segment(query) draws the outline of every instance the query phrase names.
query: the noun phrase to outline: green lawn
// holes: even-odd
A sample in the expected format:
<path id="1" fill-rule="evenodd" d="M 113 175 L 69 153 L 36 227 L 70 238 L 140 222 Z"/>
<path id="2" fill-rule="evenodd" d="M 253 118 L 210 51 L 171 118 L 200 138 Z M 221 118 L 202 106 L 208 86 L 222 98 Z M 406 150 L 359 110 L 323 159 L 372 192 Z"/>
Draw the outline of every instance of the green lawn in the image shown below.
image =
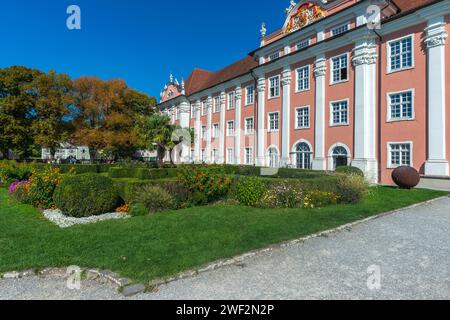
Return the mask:
<path id="1" fill-rule="evenodd" d="M 0 272 L 19 271 L 33 268 L 77 266 L 112 270 L 124 276 L 137 281 L 146 281 L 175 274 L 222 258 L 230 257 L 273 244 L 301 237 L 374 215 L 438 197 L 447 194 L 443 192 L 424 190 L 400 190 L 385 187 L 371 188 L 371 193 L 363 203 L 356 205 L 341 205 L 319 210 L 290 209 L 264 210 L 235 206 L 219 206 L 194 208 L 168 213 L 119 221 L 111 221 L 85 226 L 79 226 L 63 230 L 42 219 L 39 212 L 30 206 L 17 204 L 10 200 L 5 189 L 0 189 Z"/>

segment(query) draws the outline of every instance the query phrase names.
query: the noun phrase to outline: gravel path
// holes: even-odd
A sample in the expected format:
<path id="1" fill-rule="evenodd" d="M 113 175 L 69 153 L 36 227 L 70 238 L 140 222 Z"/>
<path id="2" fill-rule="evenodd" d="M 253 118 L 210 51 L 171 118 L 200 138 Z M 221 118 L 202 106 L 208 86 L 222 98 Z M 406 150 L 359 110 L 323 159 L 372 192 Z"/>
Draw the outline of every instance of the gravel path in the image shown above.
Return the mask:
<path id="1" fill-rule="evenodd" d="M 442 200 L 378 219 L 356 226 L 350 231 L 344 231 L 327 238 L 316 238 L 294 246 L 248 259 L 243 266 L 226 267 L 188 279 L 177 281 L 161 287 L 159 292 L 138 295 L 133 299 L 392 299 L 450 299 L 450 197 Z M 66 288 L 64 280 L 50 277 L 40 279 L 36 277 L 18 280 L 0 280 L 0 299 L 124 299 L 107 285 L 100 285 L 93 282 L 83 282 L 81 291 L 71 291 Z M 367 282 L 369 277 L 368 271 L 381 271 L 380 289 L 369 290 Z M 370 284 L 379 284 L 376 280 Z"/>

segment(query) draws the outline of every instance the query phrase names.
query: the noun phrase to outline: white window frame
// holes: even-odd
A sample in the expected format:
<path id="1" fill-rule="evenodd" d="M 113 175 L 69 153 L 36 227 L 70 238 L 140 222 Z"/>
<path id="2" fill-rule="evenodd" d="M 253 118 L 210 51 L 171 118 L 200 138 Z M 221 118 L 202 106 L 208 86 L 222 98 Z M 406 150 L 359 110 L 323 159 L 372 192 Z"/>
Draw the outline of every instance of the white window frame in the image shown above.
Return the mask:
<path id="1" fill-rule="evenodd" d="M 212 138 L 218 138 L 220 135 L 220 124 L 218 123 L 213 123 L 212 126 L 213 130 L 212 131 Z M 216 133 L 216 129 L 217 127 L 217 131 Z"/>
<path id="2" fill-rule="evenodd" d="M 280 56 L 280 51 L 275 51 L 277 52 L 273 52 L 268 55 L 268 61 L 273 61 L 280 58 L 281 54 Z"/>
<path id="3" fill-rule="evenodd" d="M 206 151 L 205 149 L 201 149 L 201 162 L 206 162 Z"/>
<path id="4" fill-rule="evenodd" d="M 348 22 L 335 27 L 331 28 L 330 32 L 331 36 L 332 37 L 340 35 L 350 30 L 350 23 Z M 347 30 L 338 33 L 334 33 L 337 31 L 342 28 L 347 28 Z"/>
<path id="5" fill-rule="evenodd" d="M 234 91 L 227 93 L 227 110 L 231 110 L 235 109 L 236 105 L 236 95 Z"/>
<path id="6" fill-rule="evenodd" d="M 191 119 L 194 119 L 196 116 L 196 110 L 195 105 L 191 104 Z"/>
<path id="7" fill-rule="evenodd" d="M 254 163 L 254 156 L 253 147 L 247 146 L 244 150 L 244 160 L 246 165 L 253 165 Z M 251 158 L 249 162 L 247 151 L 251 151 Z"/>
<path id="8" fill-rule="evenodd" d="M 254 85 L 250 85 L 245 88 L 245 106 L 253 105 L 255 100 L 255 87 Z M 252 88 L 252 93 L 250 96 L 249 93 L 249 88 Z M 251 97 L 251 101 L 249 103 L 249 97 Z"/>
<path id="9" fill-rule="evenodd" d="M 295 109 L 295 129 L 301 130 L 302 129 L 309 129 L 311 125 L 311 109 L 309 105 L 307 106 L 302 106 Z M 299 126 L 298 119 L 298 112 L 301 110 L 303 110 L 306 109 L 308 110 L 308 126 Z"/>
<path id="10" fill-rule="evenodd" d="M 214 148 L 212 151 L 212 163 L 216 163 L 218 162 L 218 158 L 219 150 Z"/>
<path id="11" fill-rule="evenodd" d="M 201 128 L 201 138 L 202 140 L 206 140 L 207 132 L 207 126 L 202 125 Z"/>
<path id="12" fill-rule="evenodd" d="M 386 94 L 387 102 L 387 122 L 411 121 L 415 120 L 415 90 L 413 87 L 412 89 L 408 89 L 400 91 L 393 92 L 389 92 Z M 392 118 L 392 113 L 391 96 L 394 95 L 398 94 L 409 93 L 410 91 L 412 98 L 411 105 L 412 103 L 412 116 L 409 118 L 402 118 L 404 117 L 396 118 Z"/>
<path id="13" fill-rule="evenodd" d="M 281 79 L 280 75 L 275 76 L 271 77 L 268 80 L 268 99 L 272 99 L 279 98 L 280 96 L 280 90 Z M 278 93 L 273 95 L 271 93 L 271 80 L 273 79 L 277 79 L 278 83 L 277 90 L 275 90 L 276 87 L 272 87 L 274 88 L 274 93 Z"/>
<path id="14" fill-rule="evenodd" d="M 410 145 L 410 164 L 407 166 L 413 167 L 414 165 L 414 157 L 413 159 L 414 151 L 414 145 L 412 141 L 393 142 L 389 141 L 391 142 L 387 142 L 387 168 L 389 169 L 393 169 L 397 168 L 401 166 L 406 166 L 406 164 L 394 165 L 392 163 L 392 156 L 391 152 L 393 150 L 391 149 L 392 145 Z"/>
<path id="15" fill-rule="evenodd" d="M 244 134 L 247 135 L 253 135 L 255 130 L 255 122 L 254 117 L 246 117 L 244 120 Z M 252 121 L 252 128 L 251 132 L 249 131 L 248 130 L 247 125 L 247 121 L 251 119 Z"/>
<path id="16" fill-rule="evenodd" d="M 296 50 L 302 50 L 310 46 L 311 44 L 311 38 L 307 38 L 309 39 L 305 39 L 300 41 L 296 43 Z M 302 43 L 307 43 L 304 47 L 300 47 L 300 44 L 304 44 Z"/>
<path id="17" fill-rule="evenodd" d="M 387 61 L 387 74 L 404 71 L 405 70 L 410 70 L 415 68 L 415 38 L 414 34 L 410 34 L 405 36 L 388 41 L 386 46 L 387 54 L 386 53 Z M 410 67 L 402 67 L 398 69 L 392 70 L 391 67 L 391 57 L 392 59 L 391 51 L 391 45 L 392 43 L 400 41 L 407 38 L 411 38 L 411 57 L 412 61 Z"/>
<path id="18" fill-rule="evenodd" d="M 329 117 L 330 117 L 329 121 L 330 127 L 347 126 L 349 126 L 350 122 L 350 99 L 346 98 L 348 99 L 343 99 L 334 101 L 330 101 L 329 106 L 330 113 Z M 341 103 L 343 102 L 347 102 L 347 122 L 345 123 L 334 123 L 333 110 L 333 104 L 337 103 Z"/>
<path id="19" fill-rule="evenodd" d="M 220 96 L 219 98 L 218 96 L 213 98 L 213 113 L 219 113 L 220 111 Z"/>
<path id="20" fill-rule="evenodd" d="M 350 57 L 349 52 L 348 52 L 334 56 L 329 59 L 330 67 L 330 85 L 333 85 L 347 82 L 349 81 L 350 73 Z M 346 56 L 347 58 L 347 75 L 345 80 L 334 81 L 333 77 L 334 71 L 334 65 L 333 61 L 334 59 L 342 57 L 342 56 Z"/>
<path id="21" fill-rule="evenodd" d="M 234 122 L 232 119 L 231 121 L 227 121 L 227 125 L 226 130 L 227 137 L 233 137 L 235 134 L 235 129 Z M 233 125 L 232 130 L 232 132 L 230 132 L 229 124 L 231 123 Z"/>
<path id="22" fill-rule="evenodd" d="M 302 92 L 309 91 L 311 87 L 311 66 L 309 65 L 305 65 L 307 66 L 300 67 L 296 69 L 296 83 L 295 92 L 297 93 Z M 301 70 L 305 70 L 306 68 L 308 71 L 308 84 L 307 88 L 301 89 L 299 88 L 300 80 L 299 73 Z"/>
<path id="23" fill-rule="evenodd" d="M 268 115 L 268 124 L 267 129 L 268 127 L 268 132 L 279 132 L 280 128 L 280 112 L 276 111 L 277 112 L 269 112 Z M 271 126 L 271 116 L 276 114 L 278 116 L 277 121 L 277 129 L 272 129 Z"/>
<path id="24" fill-rule="evenodd" d="M 234 164 L 234 149 L 232 148 L 227 148 L 226 163 L 229 164 Z M 231 161 L 230 159 L 231 157 Z"/>
<path id="25" fill-rule="evenodd" d="M 201 105 L 201 116 L 206 116 L 207 114 L 207 102 L 206 100 L 202 102 Z"/>

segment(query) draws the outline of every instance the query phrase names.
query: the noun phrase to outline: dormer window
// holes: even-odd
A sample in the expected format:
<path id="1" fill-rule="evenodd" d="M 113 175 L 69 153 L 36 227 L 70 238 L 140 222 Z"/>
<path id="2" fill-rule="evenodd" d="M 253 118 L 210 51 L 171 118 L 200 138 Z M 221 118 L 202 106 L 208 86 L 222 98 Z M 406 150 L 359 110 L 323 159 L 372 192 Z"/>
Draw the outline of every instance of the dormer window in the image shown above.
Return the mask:
<path id="1" fill-rule="evenodd" d="M 331 35 L 334 36 L 336 36 L 344 33 L 348 31 L 349 30 L 349 26 L 346 22 L 346 24 L 341 25 L 332 29 L 331 31 Z"/>
<path id="2" fill-rule="evenodd" d="M 269 61 L 272 61 L 278 59 L 280 56 L 280 52 L 276 52 L 269 55 Z"/>

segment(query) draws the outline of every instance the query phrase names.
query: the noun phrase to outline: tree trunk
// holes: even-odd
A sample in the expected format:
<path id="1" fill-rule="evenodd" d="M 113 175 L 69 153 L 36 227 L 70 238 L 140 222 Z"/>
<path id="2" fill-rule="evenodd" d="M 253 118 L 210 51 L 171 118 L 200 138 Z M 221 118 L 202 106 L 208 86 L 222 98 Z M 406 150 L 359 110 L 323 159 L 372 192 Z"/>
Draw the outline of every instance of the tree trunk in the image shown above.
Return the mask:
<path id="1" fill-rule="evenodd" d="M 157 157 L 158 163 L 161 167 L 163 164 L 163 163 L 165 155 L 165 148 L 161 146 L 158 146 L 157 149 Z"/>

